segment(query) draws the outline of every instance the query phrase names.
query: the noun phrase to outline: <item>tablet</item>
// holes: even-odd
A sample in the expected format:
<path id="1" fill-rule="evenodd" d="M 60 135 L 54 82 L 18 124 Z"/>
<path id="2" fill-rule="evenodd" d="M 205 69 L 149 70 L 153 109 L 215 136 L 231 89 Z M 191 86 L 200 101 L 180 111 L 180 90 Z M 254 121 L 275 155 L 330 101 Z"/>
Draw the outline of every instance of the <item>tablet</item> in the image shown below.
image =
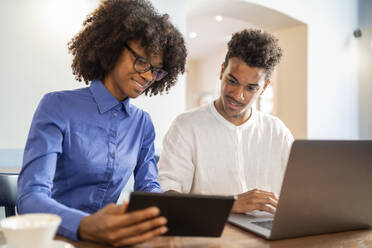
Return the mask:
<path id="1" fill-rule="evenodd" d="M 174 193 L 165 194 L 142 192 L 131 192 L 129 203 L 127 210 L 128 212 L 143 209 L 152 206 L 157 206 L 160 210 L 160 215 L 166 217 L 168 221 L 166 225 L 169 231 L 163 235 L 170 236 L 195 236 L 216 237 L 220 237 L 235 200 L 235 196 L 217 196 Z"/>

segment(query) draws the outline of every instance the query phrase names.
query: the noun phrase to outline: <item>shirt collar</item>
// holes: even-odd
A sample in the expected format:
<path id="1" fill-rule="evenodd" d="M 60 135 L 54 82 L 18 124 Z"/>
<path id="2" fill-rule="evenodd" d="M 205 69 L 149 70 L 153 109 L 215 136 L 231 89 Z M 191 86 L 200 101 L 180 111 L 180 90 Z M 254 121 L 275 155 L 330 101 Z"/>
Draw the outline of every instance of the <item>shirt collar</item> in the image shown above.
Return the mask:
<path id="1" fill-rule="evenodd" d="M 104 113 L 113 108 L 119 104 L 121 104 L 125 110 L 130 116 L 133 111 L 133 108 L 129 102 L 129 97 L 124 100 L 120 102 L 109 92 L 100 80 L 93 80 L 90 86 L 90 90 L 98 106 L 99 111 L 101 114 Z"/>
<path id="2" fill-rule="evenodd" d="M 132 116 L 133 111 L 133 107 L 131 103 L 130 105 L 130 99 L 128 96 L 126 99 L 121 102 L 123 107 L 130 117 L 131 114 Z"/>
<path id="3" fill-rule="evenodd" d="M 256 111 L 251 107 L 251 110 L 252 112 L 250 117 L 249 120 L 238 126 L 235 125 L 229 121 L 224 118 L 217 110 L 214 104 L 214 101 L 213 101 L 209 104 L 209 108 L 212 113 L 218 121 L 230 129 L 235 130 L 244 129 L 250 126 L 255 120 Z"/>

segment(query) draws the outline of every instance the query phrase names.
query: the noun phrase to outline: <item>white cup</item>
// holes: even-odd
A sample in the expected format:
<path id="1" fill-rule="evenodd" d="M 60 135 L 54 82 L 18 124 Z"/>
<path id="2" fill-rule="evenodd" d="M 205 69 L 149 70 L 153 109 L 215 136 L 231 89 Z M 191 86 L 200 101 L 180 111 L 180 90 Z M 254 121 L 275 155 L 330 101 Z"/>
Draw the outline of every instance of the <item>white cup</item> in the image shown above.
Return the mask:
<path id="1" fill-rule="evenodd" d="M 7 248 L 23 248 L 27 247 L 40 248 L 46 248 L 50 247 L 53 240 L 58 227 L 61 222 L 61 218 L 57 215 L 49 214 L 25 214 L 23 215 L 19 215 L 6 218 L 0 221 L 0 227 L 4 235 L 7 242 Z"/>

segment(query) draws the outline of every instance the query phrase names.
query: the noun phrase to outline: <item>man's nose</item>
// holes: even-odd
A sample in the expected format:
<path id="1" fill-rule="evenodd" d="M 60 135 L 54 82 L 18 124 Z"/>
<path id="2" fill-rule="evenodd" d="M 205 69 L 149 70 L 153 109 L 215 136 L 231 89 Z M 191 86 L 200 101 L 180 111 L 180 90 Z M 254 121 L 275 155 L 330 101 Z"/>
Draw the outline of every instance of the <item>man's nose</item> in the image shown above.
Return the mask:
<path id="1" fill-rule="evenodd" d="M 245 98 L 244 93 L 244 88 L 242 87 L 237 87 L 233 92 L 233 94 L 232 94 L 235 99 L 239 101 L 244 101 Z"/>

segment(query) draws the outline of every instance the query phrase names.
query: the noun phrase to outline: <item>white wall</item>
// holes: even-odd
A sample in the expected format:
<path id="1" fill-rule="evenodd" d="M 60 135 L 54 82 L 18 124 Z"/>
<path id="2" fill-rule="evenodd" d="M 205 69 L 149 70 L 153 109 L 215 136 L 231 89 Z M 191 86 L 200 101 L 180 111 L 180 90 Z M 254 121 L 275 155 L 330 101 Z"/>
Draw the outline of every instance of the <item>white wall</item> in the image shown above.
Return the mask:
<path id="1" fill-rule="evenodd" d="M 363 30 L 371 29 L 369 32 L 363 32 L 362 37 L 357 39 L 358 47 L 358 66 L 359 70 L 358 74 L 359 84 L 359 109 L 360 131 L 360 137 L 365 138 L 372 139 L 372 0 L 359 0 L 359 27 Z"/>
<path id="2" fill-rule="evenodd" d="M 198 106 L 197 101 L 199 94 L 199 87 L 200 83 L 199 80 L 199 76 L 201 72 L 200 69 L 200 65 L 201 61 L 197 59 L 188 59 L 187 64 L 187 83 L 186 92 L 186 109 L 188 110 L 194 108 Z"/>
<path id="3" fill-rule="evenodd" d="M 283 0 L 279 1 L 275 0 L 244 0 L 246 1 L 262 5 L 274 9 L 303 22 L 308 25 L 308 86 L 307 90 L 308 94 L 307 107 L 308 105 L 307 124 L 308 138 L 333 138 L 338 139 L 359 138 L 358 102 L 357 56 L 357 43 L 352 34 L 353 30 L 357 27 L 357 1 L 349 0 L 324 0 L 302 1 Z"/>
<path id="4" fill-rule="evenodd" d="M 0 64 L 2 79 L 0 86 L 0 111 L 1 115 L 0 130 L 0 148 L 23 148 L 33 113 L 39 101 L 44 94 L 51 91 L 84 86 L 75 82 L 70 68 L 71 58 L 67 51 L 67 43 L 72 36 L 79 28 L 84 18 L 84 12 L 87 14 L 91 5 L 89 1 L 83 1 L 86 5 L 77 6 L 68 17 L 65 11 L 71 4 L 71 0 L 63 4 L 58 4 L 53 1 L 41 0 L 24 1 L 20 0 L 6 0 L 0 2 L 0 49 L 1 57 Z"/>
<path id="5" fill-rule="evenodd" d="M 293 27 L 277 30 L 276 29 L 275 34 L 279 40 L 280 47 L 283 49 L 283 57 L 276 69 L 276 79 L 274 79 L 272 83 L 275 93 L 274 101 L 275 113 L 286 125 L 296 139 L 307 139 L 307 73 L 307 25 L 298 25 Z"/>
<path id="6" fill-rule="evenodd" d="M 190 60 L 188 63 L 188 88 L 187 95 L 188 109 L 193 108 L 200 106 L 200 97 L 204 94 L 210 94 L 214 96 L 211 98 L 217 98 L 220 93 L 220 81 L 219 77 L 220 75 L 221 65 L 224 61 L 225 56 L 227 51 L 227 44 L 218 47 L 214 50 L 199 59 L 195 60 Z"/>
<path id="7" fill-rule="evenodd" d="M 99 0 L 27 0 L 2 0 L 0 4 L 0 51 L 1 57 L 0 64 L 2 79 L 0 86 L 0 148 L 23 148 L 25 143 L 32 117 L 37 105 L 44 94 L 51 91 L 84 87 L 86 84 L 76 82 L 72 74 L 71 67 L 72 57 L 68 54 L 67 43 L 80 28 L 85 16 L 98 6 Z M 155 144 L 158 146 L 172 119 L 185 109 L 185 87 L 184 78 L 181 77 L 177 87 L 167 96 L 157 96 L 152 99 L 142 97 L 132 102 L 151 113 L 157 133 Z M 168 12 L 173 22 L 179 27 L 181 31 L 185 32 L 186 13 L 185 8 L 186 0 L 153 0 L 154 5 L 161 12 Z"/>

